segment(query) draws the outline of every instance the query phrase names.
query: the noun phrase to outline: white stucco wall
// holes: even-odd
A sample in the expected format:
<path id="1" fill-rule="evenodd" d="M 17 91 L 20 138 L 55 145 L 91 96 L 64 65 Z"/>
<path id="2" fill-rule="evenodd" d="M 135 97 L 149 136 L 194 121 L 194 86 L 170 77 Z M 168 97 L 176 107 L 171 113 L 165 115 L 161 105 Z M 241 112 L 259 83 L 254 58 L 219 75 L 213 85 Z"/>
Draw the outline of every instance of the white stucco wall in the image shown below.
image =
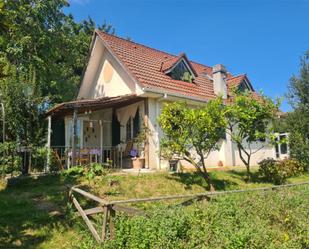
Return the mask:
<path id="1" fill-rule="evenodd" d="M 93 47 L 83 79 L 80 88 L 77 99 L 93 99 L 101 97 L 110 97 L 117 96 L 134 93 L 138 94 L 142 93 L 142 90 L 125 69 L 113 55 L 105 48 L 103 43 L 100 38 L 96 38 Z"/>
<path id="2" fill-rule="evenodd" d="M 151 137 L 149 143 L 149 163 L 150 168 L 164 169 L 168 167 L 168 163 L 166 160 L 162 159 L 159 160 L 160 150 L 160 140 L 163 136 L 163 133 L 157 121 L 163 107 L 165 100 L 160 99 L 156 98 L 149 98 L 148 104 L 149 106 L 149 127 L 152 132 Z M 204 160 L 207 167 L 217 167 L 220 161 L 222 162 L 224 166 L 244 166 L 239 156 L 237 148 L 232 142 L 229 135 L 226 133 L 226 139 L 222 140 L 219 145 L 219 149 L 211 152 L 208 157 Z M 251 161 L 251 165 L 257 165 L 258 162 L 265 158 L 270 157 L 275 158 L 275 150 L 273 146 L 269 144 L 265 143 L 263 148 L 256 153 L 252 155 Z M 181 163 L 184 167 L 194 167 L 187 162 L 182 160 Z M 261 146 L 261 143 L 255 143 L 252 147 L 253 151 Z"/>

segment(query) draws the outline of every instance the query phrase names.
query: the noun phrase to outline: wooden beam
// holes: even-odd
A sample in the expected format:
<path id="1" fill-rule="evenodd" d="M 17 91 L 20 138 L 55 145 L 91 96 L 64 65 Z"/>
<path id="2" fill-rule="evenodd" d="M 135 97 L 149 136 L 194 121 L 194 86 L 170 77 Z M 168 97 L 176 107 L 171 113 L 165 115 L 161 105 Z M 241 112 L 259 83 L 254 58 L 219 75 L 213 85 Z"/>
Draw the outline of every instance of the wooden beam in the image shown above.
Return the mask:
<path id="1" fill-rule="evenodd" d="M 115 239 L 115 228 L 114 219 L 116 215 L 116 213 L 114 209 L 110 209 L 109 225 L 110 231 L 110 238 L 111 240 Z"/>
<path id="2" fill-rule="evenodd" d="M 102 227 L 102 240 L 103 242 L 106 238 L 107 232 L 107 226 L 108 218 L 109 208 L 106 206 L 104 206 L 103 222 Z"/>
<path id="3" fill-rule="evenodd" d="M 112 208 L 115 211 L 123 212 L 128 214 L 129 215 L 133 216 L 135 215 L 142 216 L 146 216 L 146 213 L 144 211 L 137 209 L 121 205 L 113 205 Z"/>
<path id="4" fill-rule="evenodd" d="M 94 237 L 98 243 L 100 243 L 102 242 L 97 232 L 91 222 L 88 218 L 87 216 L 83 210 L 74 196 L 75 195 L 72 195 L 72 199 L 73 203 L 80 214 L 88 227 Z"/>
<path id="5" fill-rule="evenodd" d="M 91 199 L 103 205 L 108 205 L 108 201 L 107 201 L 96 196 L 85 191 L 75 187 L 72 187 L 71 190 L 80 194 L 86 197 L 86 198 Z"/>
<path id="6" fill-rule="evenodd" d="M 77 109 L 74 109 L 73 114 L 72 127 L 73 125 L 72 138 L 72 166 L 76 166 L 76 151 L 77 129 Z"/>
<path id="7" fill-rule="evenodd" d="M 99 206 L 97 207 L 84 210 L 84 212 L 87 216 L 96 214 L 104 212 L 104 211 L 103 207 Z M 78 215 L 80 216 L 79 212 Z"/>

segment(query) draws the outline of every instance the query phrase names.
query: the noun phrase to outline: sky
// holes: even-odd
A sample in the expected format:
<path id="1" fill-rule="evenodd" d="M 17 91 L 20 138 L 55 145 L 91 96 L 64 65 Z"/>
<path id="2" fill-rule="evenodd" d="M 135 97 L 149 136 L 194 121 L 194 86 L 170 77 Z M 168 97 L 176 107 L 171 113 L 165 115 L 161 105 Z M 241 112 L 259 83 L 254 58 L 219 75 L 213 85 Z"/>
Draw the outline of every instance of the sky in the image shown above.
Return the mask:
<path id="1" fill-rule="evenodd" d="M 70 7 L 65 9 L 65 13 L 72 13 L 76 21 L 80 21 L 90 16 L 99 26 L 105 22 L 112 24 L 115 29 L 116 35 L 126 38 L 130 38 L 136 42 L 177 55 L 184 51 L 189 59 L 210 66 L 217 64 L 224 64 L 229 72 L 236 74 L 246 73 L 255 89 L 274 99 L 279 97 L 283 97 L 288 90 L 289 79 L 293 74 L 297 75 L 299 70 L 300 58 L 309 48 L 309 0 L 70 0 Z M 284 112 L 292 109 L 285 98 L 281 107 Z"/>

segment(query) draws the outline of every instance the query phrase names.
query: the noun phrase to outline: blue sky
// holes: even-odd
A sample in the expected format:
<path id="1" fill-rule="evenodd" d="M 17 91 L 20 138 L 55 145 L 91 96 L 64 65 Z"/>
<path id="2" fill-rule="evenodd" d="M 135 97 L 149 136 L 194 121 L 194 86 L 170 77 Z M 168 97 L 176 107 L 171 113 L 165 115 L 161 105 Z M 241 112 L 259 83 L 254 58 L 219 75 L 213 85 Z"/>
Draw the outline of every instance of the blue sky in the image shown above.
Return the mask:
<path id="1" fill-rule="evenodd" d="M 70 0 L 70 7 L 65 9 L 65 13 L 72 13 L 77 22 L 90 16 L 95 20 L 97 24 L 101 24 L 105 21 L 112 24 L 116 30 L 116 34 L 123 37 L 130 37 L 133 41 L 174 54 L 185 52 L 189 59 L 211 66 L 220 63 L 224 64 L 231 73 L 236 74 L 246 73 L 257 91 L 261 90 L 267 95 L 273 98 L 283 96 L 287 91 L 287 85 L 291 76 L 298 73 L 300 56 L 309 48 L 309 0 L 209 0 L 95 0 Z M 282 105 L 284 112 L 291 109 L 285 100 Z"/>

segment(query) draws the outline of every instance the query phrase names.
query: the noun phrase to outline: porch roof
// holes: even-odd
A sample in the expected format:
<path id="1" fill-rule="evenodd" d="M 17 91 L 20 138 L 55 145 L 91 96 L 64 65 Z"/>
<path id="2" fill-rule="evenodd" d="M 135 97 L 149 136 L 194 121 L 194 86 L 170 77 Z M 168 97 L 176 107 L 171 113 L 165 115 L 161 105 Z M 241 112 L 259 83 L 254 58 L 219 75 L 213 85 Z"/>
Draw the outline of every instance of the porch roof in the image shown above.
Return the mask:
<path id="1" fill-rule="evenodd" d="M 57 105 L 46 112 L 46 116 L 60 116 L 58 117 L 69 115 L 73 113 L 74 109 L 76 109 L 78 113 L 82 113 L 89 110 L 93 111 L 103 109 L 112 108 L 118 108 L 144 100 L 145 98 L 137 96 L 136 94 L 130 94 L 126 95 L 111 97 L 103 97 L 95 99 L 86 99 L 67 102 L 62 103 Z"/>

